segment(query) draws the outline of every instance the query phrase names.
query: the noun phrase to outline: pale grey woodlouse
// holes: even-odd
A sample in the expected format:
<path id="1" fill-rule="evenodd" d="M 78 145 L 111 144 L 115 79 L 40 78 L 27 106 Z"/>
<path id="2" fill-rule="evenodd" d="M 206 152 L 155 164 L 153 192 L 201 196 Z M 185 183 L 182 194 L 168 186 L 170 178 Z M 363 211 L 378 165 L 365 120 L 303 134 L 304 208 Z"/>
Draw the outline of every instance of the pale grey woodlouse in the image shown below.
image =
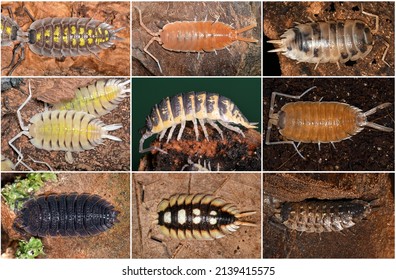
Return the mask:
<path id="1" fill-rule="evenodd" d="M 362 13 L 369 16 L 376 17 L 375 30 L 371 30 L 367 23 L 360 20 L 343 20 L 320 22 L 313 22 L 302 24 L 298 23 L 292 28 L 288 29 L 281 35 L 280 39 L 267 41 L 278 47 L 268 52 L 279 52 L 283 55 L 291 59 L 301 62 L 315 63 L 315 70 L 319 64 L 328 62 L 335 63 L 339 66 L 339 62 L 344 63 L 364 58 L 371 52 L 374 44 L 374 36 L 379 32 L 379 16 L 363 11 L 362 5 Z M 390 46 L 385 40 L 381 40 L 386 47 L 381 59 L 389 68 L 391 66 L 385 60 L 386 55 Z"/>

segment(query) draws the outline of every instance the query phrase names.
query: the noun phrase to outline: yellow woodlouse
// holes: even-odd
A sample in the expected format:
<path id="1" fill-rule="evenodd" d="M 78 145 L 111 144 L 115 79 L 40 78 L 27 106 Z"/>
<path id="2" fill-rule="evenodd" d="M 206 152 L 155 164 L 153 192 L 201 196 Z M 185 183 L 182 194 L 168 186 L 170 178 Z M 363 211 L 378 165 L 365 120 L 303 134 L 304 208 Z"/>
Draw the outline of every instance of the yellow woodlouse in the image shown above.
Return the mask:
<path id="1" fill-rule="evenodd" d="M 305 102 L 301 101 L 285 104 L 278 113 L 274 113 L 275 96 L 280 96 L 295 99 L 300 99 L 307 93 L 317 87 L 313 86 L 298 96 L 275 92 L 272 93 L 269 114 L 269 118 L 265 143 L 268 145 L 285 144 L 292 144 L 295 149 L 300 156 L 305 159 L 298 149 L 300 143 L 316 143 L 320 146 L 321 143 L 329 143 L 333 144 L 350 138 L 363 130 L 367 126 L 385 132 L 393 132 L 392 128 L 387 127 L 368 121 L 367 117 L 377 112 L 392 105 L 391 103 L 384 103 L 373 108 L 366 112 L 362 112 L 362 110 L 358 108 L 345 103 L 335 102 Z M 277 126 L 280 134 L 284 136 L 287 140 L 274 142 L 270 142 L 270 133 L 273 126 Z"/>
<path id="2" fill-rule="evenodd" d="M 142 136 L 139 143 L 139 152 L 143 153 L 155 150 L 167 153 L 157 147 L 151 147 L 144 149 L 143 146 L 145 140 L 155 134 L 160 133 L 159 141 L 164 137 L 168 129 L 170 128 L 167 140 L 169 142 L 177 125 L 182 124 L 176 140 L 180 140 L 187 121 L 192 121 L 194 125 L 194 129 L 197 142 L 199 137 L 198 126 L 198 121 L 201 126 L 205 137 L 209 142 L 209 136 L 205 126 L 206 122 L 210 124 L 223 138 L 223 134 L 220 128 L 215 122 L 219 122 L 224 127 L 240 134 L 245 137 L 244 133 L 239 127 L 231 125 L 230 122 L 248 128 L 257 128 L 257 123 L 250 123 L 235 104 L 228 98 L 215 93 L 199 92 L 189 92 L 176 95 L 171 98 L 167 97 L 153 107 L 150 114 L 146 119 L 146 124 L 142 131 Z"/>
<path id="3" fill-rule="evenodd" d="M 104 138 L 116 141 L 122 141 L 121 139 L 107 133 L 110 131 L 117 130 L 123 126 L 119 124 L 106 125 L 94 116 L 90 114 L 81 111 L 67 110 L 61 110 L 47 111 L 34 115 L 30 120 L 30 124 L 24 125 L 20 110 L 28 103 L 32 96 L 31 88 L 29 82 L 29 95 L 22 105 L 18 108 L 17 113 L 19 123 L 22 131 L 15 136 L 8 142 L 10 146 L 18 155 L 18 160 L 15 166 L 21 164 L 31 170 L 27 164 L 23 162 L 23 153 L 13 145 L 13 142 L 24 135 L 30 138 L 30 141 L 35 147 L 49 151 L 66 151 L 66 161 L 72 163 L 73 159 L 71 153 L 92 149 L 96 146 L 103 143 Z M 41 162 L 45 164 L 50 168 L 48 164 Z"/>
<path id="4" fill-rule="evenodd" d="M 315 70 L 319 64 L 328 62 L 335 63 L 339 66 L 338 62 L 345 63 L 348 61 L 354 61 L 366 57 L 372 50 L 374 43 L 373 35 L 377 34 L 379 30 L 379 16 L 363 11 L 362 5 L 362 13 L 366 15 L 376 17 L 376 22 L 375 29 L 371 30 L 367 23 L 360 20 L 343 20 L 320 22 L 313 22 L 302 24 L 297 23 L 293 28 L 287 29 L 285 33 L 277 40 L 266 41 L 279 46 L 275 49 L 268 52 L 279 52 L 283 55 L 291 59 L 301 62 L 315 63 Z M 389 67 L 391 66 L 385 60 L 386 55 L 390 46 L 386 41 L 383 41 L 386 47 L 381 60 Z"/>
<path id="5" fill-rule="evenodd" d="M 161 231 L 165 236 L 181 240 L 187 239 L 210 240 L 221 238 L 238 230 L 240 226 L 256 226 L 256 224 L 241 220 L 241 218 L 256 214 L 256 211 L 246 211 L 242 212 L 238 210 L 236 206 L 210 194 L 176 194 L 167 199 L 163 199 L 159 204 L 157 208 L 158 216 L 156 222 L 159 226 Z"/>
<path id="6" fill-rule="evenodd" d="M 135 6 L 135 8 L 139 14 L 139 22 L 141 26 L 146 32 L 152 36 L 151 40 L 144 46 L 144 51 L 156 62 L 161 73 L 162 73 L 162 69 L 159 60 L 152 54 L 148 50 L 149 46 L 156 40 L 164 49 L 176 52 L 197 52 L 199 56 L 199 52 L 215 52 L 226 48 L 236 41 L 242 41 L 254 43 L 258 43 L 258 40 L 239 36 L 239 34 L 254 28 L 258 25 L 255 23 L 240 29 L 235 30 L 232 26 L 218 21 L 218 19 L 215 21 L 178 21 L 166 24 L 159 32 L 153 32 L 143 23 L 141 10 Z"/>
<path id="7" fill-rule="evenodd" d="M 83 111 L 98 117 L 106 114 L 116 108 L 121 101 L 131 93 L 131 89 L 127 86 L 131 84 L 129 79 L 124 81 L 121 79 L 111 79 L 107 80 L 101 80 L 97 81 L 93 84 L 83 87 L 78 88 L 75 92 L 75 97 L 71 100 L 59 103 L 53 105 L 53 109 L 58 110 L 68 110 Z"/>

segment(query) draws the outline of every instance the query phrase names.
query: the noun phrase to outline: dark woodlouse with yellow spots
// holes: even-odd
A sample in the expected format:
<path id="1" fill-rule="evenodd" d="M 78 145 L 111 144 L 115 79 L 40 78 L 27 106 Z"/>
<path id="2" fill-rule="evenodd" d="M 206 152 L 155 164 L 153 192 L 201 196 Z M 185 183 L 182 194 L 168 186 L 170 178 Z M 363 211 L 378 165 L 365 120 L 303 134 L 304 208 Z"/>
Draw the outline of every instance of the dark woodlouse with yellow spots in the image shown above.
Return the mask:
<path id="1" fill-rule="evenodd" d="M 281 204 L 276 210 L 274 217 L 274 221 L 278 222 L 290 229 L 302 232 L 312 233 L 333 232 L 337 232 L 351 227 L 367 217 L 372 212 L 372 207 L 370 203 L 362 200 L 352 200 L 348 199 L 336 200 L 323 200 L 312 199 L 299 202 L 286 202 Z"/>
<path id="2" fill-rule="evenodd" d="M 302 24 L 297 24 L 292 28 L 286 30 L 278 40 L 270 40 L 268 42 L 279 46 L 275 49 L 268 52 L 279 52 L 289 58 L 301 62 L 316 63 L 315 69 L 321 63 L 325 63 L 329 62 L 338 64 L 338 62 L 345 63 L 350 60 L 353 61 L 366 57 L 372 50 L 374 43 L 373 35 L 377 34 L 379 29 L 379 16 L 363 11 L 362 13 L 376 18 L 376 26 L 373 32 L 366 23 L 360 20 L 343 20 L 320 22 L 313 22 Z M 384 43 L 387 47 L 382 57 L 382 61 L 390 67 L 390 65 L 384 60 L 390 44 L 384 41 Z"/>
<path id="3" fill-rule="evenodd" d="M 1 46 L 12 46 L 13 42 L 17 40 L 20 29 L 19 25 L 13 20 L 13 18 L 1 14 Z"/>
<path id="4" fill-rule="evenodd" d="M 13 21 L 9 18 L 2 15 L 6 20 L 7 25 L 2 26 L 2 34 L 4 28 L 6 35 L 6 46 L 10 46 L 15 41 L 21 42 L 14 47 L 12 60 L 8 66 L 2 69 L 10 69 L 7 74 L 11 75 L 14 70 L 20 65 L 25 58 L 25 44 L 28 44 L 30 50 L 36 54 L 47 57 L 60 58 L 92 55 L 96 56 L 102 49 L 106 49 L 112 46 L 116 40 L 123 40 L 116 34 L 125 27 L 116 29 L 108 23 L 103 22 L 90 18 L 84 18 L 66 17 L 62 18 L 52 17 L 36 20 L 32 16 L 25 8 L 26 12 L 33 21 L 27 32 L 23 32 L 16 24 L 12 25 Z M 14 63 L 15 54 L 18 49 L 21 49 L 21 54 L 17 62 Z M 7 32 L 11 26 L 11 32 Z M 19 30 L 15 31 L 16 27 Z"/>
<path id="5" fill-rule="evenodd" d="M 97 195 L 71 193 L 69 194 L 52 194 L 48 196 L 41 196 L 27 200 L 23 205 L 23 208 L 18 212 L 18 216 L 14 222 L 14 229 L 23 234 L 42 237 L 49 236 L 90 236 L 99 234 L 111 228 L 117 221 L 118 211 L 114 210 L 114 206 L 104 199 Z"/>
<path id="6" fill-rule="evenodd" d="M 215 122 L 219 123 L 226 128 L 240 134 L 245 137 L 244 133 L 239 127 L 231 125 L 230 123 L 242 126 L 246 128 L 257 128 L 257 123 L 250 123 L 234 103 L 228 98 L 215 93 L 199 92 L 189 92 L 176 95 L 171 98 L 167 97 L 153 107 L 150 114 L 146 119 L 146 124 L 142 131 L 142 137 L 139 143 L 139 152 L 143 153 L 155 150 L 163 151 L 157 147 L 143 148 L 144 141 L 154 134 L 161 133 L 159 139 L 161 140 L 165 135 L 168 128 L 170 128 L 167 140 L 169 142 L 177 125 L 182 124 L 176 140 L 180 140 L 187 121 L 193 121 L 194 127 L 197 142 L 199 136 L 197 120 L 201 126 L 206 139 L 209 141 L 208 133 L 205 127 L 206 122 L 216 129 L 223 139 L 223 135 L 221 129 Z"/>
<path id="7" fill-rule="evenodd" d="M 253 215 L 257 212 L 249 211 L 242 212 L 238 210 L 236 206 L 210 194 L 174 194 L 169 199 L 165 199 L 160 202 L 157 209 L 158 215 L 156 222 L 159 226 L 161 231 L 165 236 L 181 240 L 189 239 L 206 240 L 211 240 L 221 238 L 236 231 L 241 226 L 257 226 L 253 223 L 241 220 L 241 218 Z"/>

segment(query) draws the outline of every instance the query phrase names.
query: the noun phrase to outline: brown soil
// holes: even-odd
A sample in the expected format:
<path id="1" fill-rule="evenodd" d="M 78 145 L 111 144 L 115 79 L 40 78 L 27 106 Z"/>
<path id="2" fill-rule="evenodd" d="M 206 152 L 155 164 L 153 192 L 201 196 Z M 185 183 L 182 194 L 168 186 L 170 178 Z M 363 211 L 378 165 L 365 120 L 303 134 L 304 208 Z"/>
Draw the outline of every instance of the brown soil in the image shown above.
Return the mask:
<path id="1" fill-rule="evenodd" d="M 100 52 L 96 58 L 94 55 L 85 56 L 67 57 L 62 61 L 49 57 L 45 57 L 35 54 L 29 50 L 28 43 L 25 47 L 26 58 L 19 67 L 18 66 L 12 75 L 17 76 L 95 76 L 101 75 L 104 76 L 130 76 L 130 6 L 129 2 L 51 2 L 51 6 L 46 2 L 2 2 L 2 7 L 11 7 L 15 20 L 23 31 L 27 31 L 32 22 L 22 7 L 26 7 L 33 16 L 37 20 L 49 17 L 82 17 L 93 18 L 110 24 L 116 28 L 126 27 L 116 34 L 124 40 L 120 41 L 115 41 L 113 46 Z M 9 65 L 12 57 L 12 47 L 2 47 L 2 54 L 1 61 L 3 66 Z M 4 15 L 9 16 L 7 9 L 1 9 Z M 4 70 L 1 74 L 6 75 L 9 70 Z"/>
<path id="2" fill-rule="evenodd" d="M 111 229 L 96 236 L 88 237 L 48 237 L 42 238 L 45 254 L 44 258 L 130 258 L 130 209 L 129 205 L 130 199 L 130 175 L 127 173 L 116 173 L 112 174 L 108 173 L 96 174 L 76 174 L 64 173 L 58 175 L 58 181 L 54 183 L 47 183 L 36 195 L 56 193 L 70 193 L 72 192 L 97 194 L 111 203 L 120 214 L 118 216 L 119 223 L 115 224 Z M 2 243 L 2 254 L 9 243 L 12 244 L 12 240 L 24 238 L 12 229 L 12 225 L 16 215 L 9 208 L 2 199 L 2 222 L 2 237 L 6 235 L 8 239 L 7 245 Z M 8 181 L 12 182 L 13 178 L 8 178 Z M 2 185 L 6 182 L 2 180 Z"/>
<path id="3" fill-rule="evenodd" d="M 223 238 L 211 241 L 179 241 L 163 237 L 158 228 L 151 223 L 156 217 L 156 209 L 159 202 L 164 198 L 169 198 L 172 194 L 183 193 L 212 193 L 229 202 L 235 203 L 238 208 L 244 211 L 257 210 L 257 214 L 245 219 L 259 224 L 260 218 L 259 211 L 260 207 L 260 173 L 244 174 L 133 174 L 133 214 L 132 237 L 133 241 L 132 254 L 133 258 L 260 258 L 260 227 L 242 227 L 236 232 Z M 144 201 L 142 201 L 142 190 L 144 190 Z"/>
<path id="4" fill-rule="evenodd" d="M 263 233 L 264 243 L 263 252 L 264 258 L 394 258 L 394 176 L 389 174 L 281 174 L 275 175 L 265 174 L 264 178 Z M 289 201 L 301 201 L 313 198 L 324 200 L 351 199 L 360 199 L 373 203 L 372 212 L 366 218 L 350 228 L 339 232 L 311 233 L 291 231 L 280 224 L 273 223 L 274 204 L 269 201 L 274 198 L 282 202 Z"/>
<path id="5" fill-rule="evenodd" d="M 138 13 L 136 9 L 132 8 L 133 20 L 132 24 L 133 28 L 132 37 L 133 44 L 132 49 L 132 64 L 134 76 L 162 75 L 175 76 L 221 76 L 225 75 L 254 76 L 260 75 L 261 71 L 261 43 L 236 42 L 229 47 L 230 51 L 225 50 L 217 50 L 217 55 L 213 52 L 201 53 L 199 60 L 196 52 L 191 53 L 171 51 L 165 49 L 155 42 L 149 47 L 149 52 L 155 56 L 160 62 L 163 72 L 161 73 L 156 62 L 143 50 L 152 37 L 140 26 Z M 137 6 L 142 12 L 143 22 L 152 32 L 157 32 L 168 23 L 180 21 L 204 21 L 207 15 L 208 22 L 219 17 L 219 21 L 228 24 L 233 24 L 233 28 L 241 28 L 257 22 L 257 27 L 242 34 L 248 38 L 255 38 L 260 41 L 261 28 L 260 23 L 260 2 L 240 2 L 184 2 L 146 2 L 133 3 L 132 7 Z"/>
<path id="6" fill-rule="evenodd" d="M 302 159 L 291 144 L 273 145 L 264 145 L 263 152 L 264 160 L 263 164 L 264 170 L 327 171 L 358 171 L 362 170 L 375 171 L 394 171 L 394 132 L 384 132 L 366 127 L 361 132 L 347 140 L 335 143 L 336 150 L 330 143 L 322 143 L 319 148 L 317 144 L 301 143 L 299 150 L 307 160 Z M 331 101 L 346 103 L 359 108 L 365 112 L 374 107 L 386 102 L 394 103 L 394 79 L 381 79 L 377 78 L 367 79 L 296 79 L 285 79 L 264 79 L 264 87 L 263 96 L 264 100 L 263 117 L 263 122 L 267 127 L 271 95 L 275 91 L 295 95 L 299 95 L 312 86 L 318 87 L 306 94 L 300 101 L 318 101 L 323 98 L 322 102 Z M 368 120 L 393 128 L 394 124 L 394 113 L 391 106 L 368 117 Z M 275 113 L 279 111 L 284 104 L 296 101 L 288 98 L 281 98 L 277 96 L 276 101 Z M 271 142 L 285 140 L 274 126 L 271 132 Z"/>
<path id="7" fill-rule="evenodd" d="M 86 170 L 90 171 L 99 170 L 130 170 L 130 101 L 127 97 L 118 107 L 108 114 L 99 118 L 106 124 L 114 124 L 121 123 L 124 127 L 109 133 L 122 139 L 122 143 L 106 139 L 103 145 L 99 145 L 94 149 L 77 153 L 73 153 L 74 163 L 70 164 L 65 161 L 65 152 L 61 151 L 55 151 L 49 152 L 42 149 L 35 148 L 30 142 L 27 137 L 23 136 L 14 142 L 17 148 L 21 150 L 25 157 L 24 161 L 35 170 L 46 170 L 46 165 L 33 163 L 28 156 L 36 160 L 47 162 L 55 170 Z M 44 111 L 44 104 L 36 100 L 36 98 L 46 99 L 44 92 L 48 95 L 48 90 L 54 94 L 58 95 L 56 87 L 67 84 L 67 86 L 63 88 L 61 96 L 66 96 L 73 92 L 78 87 L 85 86 L 95 80 L 91 79 L 30 79 L 33 97 L 27 105 L 21 111 L 25 126 L 31 117 L 36 114 Z M 8 158 L 15 163 L 17 162 L 17 155 L 8 144 L 9 140 L 21 131 L 17 117 L 16 111 L 28 96 L 16 89 L 11 89 L 2 93 L 2 155 Z M 26 94 L 28 91 L 28 87 L 26 84 L 20 87 Z M 25 167 L 18 165 L 17 170 L 25 170 Z M 52 88 L 53 85 L 57 86 Z"/>
<path id="8" fill-rule="evenodd" d="M 364 2 L 364 11 L 373 13 L 379 16 L 379 30 L 378 34 L 374 35 L 374 47 L 367 57 L 360 59 L 355 62 L 348 61 L 345 65 L 340 64 L 340 70 L 335 63 L 327 63 L 321 64 L 315 69 L 315 63 L 299 63 L 280 54 L 266 52 L 269 50 L 274 49 L 274 45 L 265 42 L 263 48 L 264 76 L 276 76 L 280 75 L 287 76 L 394 76 L 394 3 L 390 2 Z M 375 28 L 375 21 L 373 17 L 362 14 L 361 10 L 361 6 L 359 2 L 347 2 L 264 2 L 264 42 L 273 39 L 279 39 L 286 29 L 293 27 L 295 22 L 304 23 L 310 23 L 311 19 L 318 22 L 335 20 L 358 19 L 366 22 L 373 32 Z M 391 67 L 387 66 L 381 59 L 386 48 L 385 41 L 391 45 L 385 59 Z"/>

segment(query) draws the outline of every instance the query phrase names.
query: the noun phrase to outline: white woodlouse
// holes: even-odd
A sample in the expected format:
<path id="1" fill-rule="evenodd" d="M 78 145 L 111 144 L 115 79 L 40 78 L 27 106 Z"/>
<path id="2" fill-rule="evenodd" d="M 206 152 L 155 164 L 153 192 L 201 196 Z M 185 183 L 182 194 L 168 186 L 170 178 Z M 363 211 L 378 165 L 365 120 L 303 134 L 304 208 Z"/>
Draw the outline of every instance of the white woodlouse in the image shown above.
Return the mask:
<path id="1" fill-rule="evenodd" d="M 362 112 L 362 110 L 358 108 L 345 103 L 335 102 L 304 102 L 302 101 L 285 104 L 278 113 L 274 113 L 275 96 L 280 96 L 295 99 L 300 99 L 316 86 L 310 88 L 298 96 L 275 92 L 272 93 L 265 144 L 269 145 L 282 144 L 292 144 L 295 149 L 300 156 L 305 159 L 298 149 L 299 143 L 316 143 L 320 146 L 321 143 L 329 143 L 333 144 L 348 139 L 360 132 L 367 126 L 385 132 L 393 132 L 392 128 L 387 127 L 368 121 L 367 117 L 377 112 L 392 105 L 391 103 L 384 103 L 373 108 L 366 112 Z M 270 133 L 273 126 L 277 126 L 280 134 L 284 136 L 287 140 L 274 142 L 270 142 Z M 298 141 L 298 145 L 294 144 Z"/>
<path id="2" fill-rule="evenodd" d="M 187 239 L 210 240 L 221 238 L 236 231 L 241 226 L 257 226 L 253 223 L 241 220 L 241 218 L 256 214 L 255 210 L 242 212 L 238 210 L 236 206 L 210 194 L 176 194 L 167 199 L 163 199 L 159 204 L 157 209 L 158 215 L 156 222 L 159 226 L 161 231 L 165 236 L 181 240 Z"/>
<path id="3" fill-rule="evenodd" d="M 32 96 L 31 88 L 29 82 L 29 96 L 21 106 L 17 110 L 18 121 L 22 131 L 19 133 L 8 142 L 10 146 L 18 155 L 18 160 L 15 166 L 20 163 L 31 170 L 23 161 L 23 153 L 13 145 L 13 142 L 24 135 L 30 138 L 30 142 L 37 148 L 49 151 L 66 151 L 66 161 L 70 163 L 73 161 L 71 152 L 77 152 L 92 149 L 96 146 L 103 143 L 104 138 L 116 141 L 123 141 L 115 136 L 108 134 L 108 132 L 121 128 L 121 124 L 106 125 L 94 116 L 81 111 L 67 110 L 46 111 L 35 115 L 30 119 L 30 124 L 25 125 L 22 119 L 20 110 L 28 103 Z"/>
<path id="4" fill-rule="evenodd" d="M 25 44 L 28 44 L 30 50 L 34 53 L 42 56 L 58 58 L 93 55 L 97 57 L 97 55 L 102 49 L 106 49 L 112 46 L 116 40 L 123 40 L 116 34 L 125 27 L 116 29 L 112 26 L 104 22 L 99 21 L 92 18 L 83 18 L 65 17 L 63 18 L 51 17 L 35 20 L 25 7 L 25 11 L 33 21 L 26 33 L 19 29 L 16 31 L 12 30 L 10 39 L 21 42 L 15 46 L 13 52 L 13 56 L 9 65 L 1 70 L 11 68 L 6 75 L 11 75 L 14 70 L 20 65 L 25 58 Z M 21 48 L 21 54 L 17 62 L 14 63 L 16 52 Z M 7 16 L 7 26 L 2 27 L 2 32 L 4 27 L 8 28 L 11 23 Z M 11 46 L 11 42 L 7 39 L 7 46 Z M 6 28 L 6 33 L 9 33 Z"/>
<path id="5" fill-rule="evenodd" d="M 333 232 L 337 232 L 351 227 L 368 216 L 372 210 L 370 203 L 362 200 L 352 200 L 348 199 L 338 200 L 322 200 L 313 199 L 299 202 L 288 202 L 282 203 L 280 207 L 275 209 L 274 220 L 290 229 L 302 232 L 312 233 Z"/>
<path id="6" fill-rule="evenodd" d="M 377 34 L 379 30 L 379 16 L 363 11 L 362 5 L 362 13 L 366 15 L 376 17 L 375 29 L 372 31 L 366 23 L 360 20 L 343 20 L 320 22 L 314 22 L 303 24 L 297 23 L 293 28 L 287 29 L 280 38 L 281 39 L 266 41 L 279 46 L 276 48 L 268 52 L 279 52 L 288 58 L 302 62 L 315 63 L 315 70 L 319 64 L 328 62 L 335 63 L 339 66 L 339 62 L 344 63 L 348 61 L 354 61 L 366 57 L 371 51 L 374 44 L 373 35 Z M 390 46 L 387 42 L 383 40 L 386 47 L 381 60 L 389 67 L 391 66 L 385 60 L 386 55 Z"/>
<path id="7" fill-rule="evenodd" d="M 177 125 L 182 124 L 176 140 L 180 140 L 187 121 L 193 121 L 196 139 L 197 142 L 199 136 L 197 119 L 202 128 L 205 138 L 209 141 L 208 133 L 205 127 L 206 122 L 216 129 L 223 139 L 221 128 L 215 123 L 216 121 L 226 128 L 240 134 L 245 137 L 244 133 L 239 127 L 231 125 L 230 122 L 248 128 L 257 128 L 257 123 L 250 123 L 234 103 L 228 98 L 215 93 L 199 92 L 189 92 L 176 95 L 171 98 L 167 97 L 153 107 L 150 114 L 146 119 L 146 124 L 142 132 L 142 136 L 139 143 L 139 152 L 143 153 L 155 150 L 167 153 L 157 147 L 151 147 L 144 149 L 143 146 L 145 140 L 155 134 L 160 133 L 160 141 L 164 137 L 168 128 L 170 128 L 167 140 L 169 142 Z"/>
<path id="8" fill-rule="evenodd" d="M 159 60 L 152 54 L 148 50 L 149 46 L 156 40 L 164 49 L 177 52 L 197 52 L 199 56 L 199 52 L 215 52 L 227 48 L 236 41 L 242 41 L 254 43 L 258 43 L 258 40 L 239 36 L 239 34 L 254 28 L 258 25 L 255 23 L 240 29 L 235 30 L 232 26 L 218 21 L 218 19 L 215 21 L 178 21 L 166 24 L 159 32 L 153 32 L 143 23 L 141 10 L 136 5 L 134 9 L 138 10 L 139 16 L 139 22 L 141 26 L 146 32 L 152 36 L 151 40 L 145 45 L 144 50 L 149 56 L 155 60 L 161 73 L 162 73 L 162 69 Z"/>
<path id="9" fill-rule="evenodd" d="M 69 110 L 82 111 L 98 117 L 107 114 L 118 106 L 122 101 L 126 97 L 131 93 L 130 85 L 130 80 L 114 79 L 107 80 L 101 80 L 97 81 L 93 84 L 83 87 L 78 88 L 75 92 L 75 97 L 71 100 L 55 104 L 53 104 L 53 109 L 58 110 Z"/>

